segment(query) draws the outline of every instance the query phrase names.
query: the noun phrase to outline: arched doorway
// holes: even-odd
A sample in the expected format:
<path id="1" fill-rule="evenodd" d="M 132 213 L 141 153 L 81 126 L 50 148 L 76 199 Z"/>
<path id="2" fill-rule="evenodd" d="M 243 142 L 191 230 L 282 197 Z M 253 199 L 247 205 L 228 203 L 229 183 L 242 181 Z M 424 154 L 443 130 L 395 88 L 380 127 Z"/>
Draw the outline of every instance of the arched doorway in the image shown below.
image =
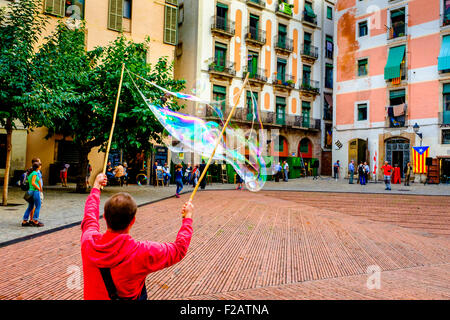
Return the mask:
<path id="1" fill-rule="evenodd" d="M 287 139 L 283 136 L 280 135 L 278 138 L 278 145 L 275 144 L 277 143 L 272 143 L 272 152 L 273 156 L 278 156 L 279 158 L 284 157 L 288 157 L 289 155 L 289 145 Z"/>
<path id="2" fill-rule="evenodd" d="M 400 171 L 403 178 L 403 169 L 410 160 L 410 143 L 409 139 L 404 138 L 400 137 L 396 137 L 385 140 L 385 161 L 387 161 L 393 166 L 397 165 L 400 167 Z"/>

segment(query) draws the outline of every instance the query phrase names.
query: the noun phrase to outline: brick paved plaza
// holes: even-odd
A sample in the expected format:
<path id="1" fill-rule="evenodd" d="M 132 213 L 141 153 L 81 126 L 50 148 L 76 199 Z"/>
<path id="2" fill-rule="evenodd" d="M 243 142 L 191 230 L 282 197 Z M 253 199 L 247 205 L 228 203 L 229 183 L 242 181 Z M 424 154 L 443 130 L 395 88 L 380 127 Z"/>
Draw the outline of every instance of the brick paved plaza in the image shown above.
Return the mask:
<path id="1" fill-rule="evenodd" d="M 436 196 L 264 191 L 258 193 L 225 190 L 200 192 L 195 198 L 194 235 L 187 256 L 179 264 L 147 276 L 148 299 L 450 299 L 450 196 Z M 82 299 L 82 288 L 77 287 L 76 271 L 81 269 L 80 244 L 80 227 L 76 226 L 0 248 L 0 299 Z M 135 226 L 131 235 L 140 240 L 173 241 L 180 225 L 179 210 L 188 197 L 185 193 L 180 199 L 172 198 L 139 208 Z M 367 285 L 369 265 L 380 269 L 380 288 L 369 290 Z M 102 230 L 106 229 L 102 220 Z"/>

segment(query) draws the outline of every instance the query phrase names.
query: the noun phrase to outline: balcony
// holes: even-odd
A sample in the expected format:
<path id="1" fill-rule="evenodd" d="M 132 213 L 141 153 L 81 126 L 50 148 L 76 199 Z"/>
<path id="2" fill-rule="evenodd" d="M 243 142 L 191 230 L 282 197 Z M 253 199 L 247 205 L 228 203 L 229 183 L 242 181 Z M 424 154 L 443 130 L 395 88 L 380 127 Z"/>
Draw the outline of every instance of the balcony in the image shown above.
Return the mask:
<path id="1" fill-rule="evenodd" d="M 293 52 L 293 40 L 288 38 L 284 36 L 279 36 L 279 35 L 274 37 L 274 46 L 276 51 L 280 53 L 282 53 L 289 54 Z"/>
<path id="2" fill-rule="evenodd" d="M 309 80 L 307 79 L 303 79 L 300 84 L 300 88 L 301 93 L 307 96 L 311 95 L 315 96 L 315 95 L 319 94 L 320 90 L 319 82 L 317 81 Z"/>
<path id="3" fill-rule="evenodd" d="M 284 17 L 289 19 L 292 18 L 293 14 L 293 5 L 289 4 L 285 1 L 279 0 L 277 5 L 276 8 L 276 15 Z"/>
<path id="4" fill-rule="evenodd" d="M 441 27 L 445 27 L 450 25 L 450 12 L 448 12 L 444 13 L 441 17 L 441 21 L 440 25 Z"/>
<path id="5" fill-rule="evenodd" d="M 302 22 L 308 25 L 313 27 L 317 27 L 317 17 L 313 17 L 309 15 L 305 10 L 303 13 L 303 15 Z"/>
<path id="6" fill-rule="evenodd" d="M 280 75 L 275 72 L 273 75 L 272 82 L 273 86 L 280 89 L 285 89 L 290 90 L 295 89 L 295 80 L 293 76 L 288 74 Z"/>
<path id="7" fill-rule="evenodd" d="M 319 50 L 317 47 L 309 45 L 310 44 L 303 44 L 300 53 L 302 57 L 302 59 L 306 60 L 306 61 L 314 63 L 314 61 L 318 59 L 319 55 Z"/>
<path id="8" fill-rule="evenodd" d="M 247 73 L 250 73 L 249 77 L 249 81 L 258 83 L 263 84 L 267 83 L 267 78 L 265 75 L 267 70 L 260 68 L 250 68 L 247 66 L 244 70 L 242 78 L 245 79 Z"/>
<path id="9" fill-rule="evenodd" d="M 398 105 L 388 106 L 386 107 L 387 111 L 386 117 L 387 127 L 392 128 L 401 128 L 406 127 L 408 126 L 407 119 L 407 115 L 408 111 L 407 104 L 400 104 L 402 105 Z M 401 110 L 395 110 L 395 108 L 399 108 Z"/>
<path id="10" fill-rule="evenodd" d="M 252 27 L 248 27 L 246 28 L 245 37 L 246 43 L 248 43 L 259 46 L 262 46 L 266 44 L 266 32 L 263 30 Z"/>
<path id="11" fill-rule="evenodd" d="M 218 61 L 218 60 L 214 58 L 210 58 L 208 62 L 208 69 L 209 73 L 215 75 L 223 77 L 232 78 L 236 75 L 235 64 L 234 62 L 226 61 Z"/>
<path id="12" fill-rule="evenodd" d="M 406 25 L 404 22 L 397 22 L 392 24 L 391 28 L 388 29 L 388 34 L 387 32 L 388 40 L 398 39 L 402 40 L 407 34 L 407 30 Z"/>
<path id="13" fill-rule="evenodd" d="M 261 0 L 247 0 L 246 2 L 248 6 L 252 6 L 256 8 L 263 9 L 264 9 L 266 5 L 265 1 Z"/>
<path id="14" fill-rule="evenodd" d="M 386 80 L 386 81 L 389 86 L 394 86 L 398 85 L 402 83 L 402 81 L 406 80 L 407 76 L 407 68 L 405 63 L 402 63 L 400 67 L 400 77 Z"/>
<path id="15" fill-rule="evenodd" d="M 284 119 L 283 123 L 279 123 L 279 124 L 295 129 L 300 129 L 304 130 L 305 129 L 320 130 L 320 123 L 321 123 L 320 119 L 316 119 L 309 117 L 287 115 Z M 277 119 L 280 120 L 282 119 Z"/>
<path id="16" fill-rule="evenodd" d="M 235 23 L 232 21 L 219 16 L 215 16 L 212 18 L 211 31 L 212 33 L 229 38 L 233 37 L 235 34 Z"/>

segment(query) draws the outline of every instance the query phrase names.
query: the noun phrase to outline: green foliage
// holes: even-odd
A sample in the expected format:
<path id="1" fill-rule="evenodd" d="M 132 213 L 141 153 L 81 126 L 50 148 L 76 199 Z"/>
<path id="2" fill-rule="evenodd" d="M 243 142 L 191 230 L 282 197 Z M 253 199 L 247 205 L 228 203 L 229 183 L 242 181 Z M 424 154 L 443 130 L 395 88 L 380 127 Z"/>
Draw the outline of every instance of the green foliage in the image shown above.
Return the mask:
<path id="1" fill-rule="evenodd" d="M 90 147 L 105 146 L 109 137 L 120 78 L 122 62 L 128 70 L 171 90 L 178 91 L 183 89 L 184 81 L 172 80 L 172 67 L 165 57 L 160 58 L 154 67 L 146 63 L 146 55 L 149 39 L 143 43 L 135 43 L 120 36 L 106 47 L 97 47 L 90 51 L 85 51 L 85 28 L 70 30 L 61 23 L 54 34 L 50 36 L 37 54 L 36 63 L 36 77 L 37 81 L 31 97 L 35 104 L 52 106 L 58 110 L 57 116 L 53 118 L 49 127 L 50 135 L 57 133 L 73 137 L 75 144 Z M 158 140 L 163 129 L 134 87 L 129 75 L 125 72 L 115 128 L 112 148 L 120 148 L 129 153 L 151 150 L 151 146 L 149 142 L 151 138 Z M 135 79 L 147 98 L 157 102 L 162 97 L 163 92 L 145 84 L 142 80 Z M 170 102 L 170 108 L 176 110 L 180 108 L 176 102 Z"/>
<path id="2" fill-rule="evenodd" d="M 15 126 L 15 121 L 19 120 L 23 124 L 28 127 L 44 120 L 45 112 L 51 112 L 51 110 L 39 110 L 34 106 L 27 104 L 27 94 L 32 84 L 33 63 L 34 49 L 47 21 L 45 17 L 41 13 L 41 1 L 33 0 L 23 0 L 19 1 L 11 1 L 7 7 L 0 10 L 0 125 L 5 126 L 8 118 Z"/>

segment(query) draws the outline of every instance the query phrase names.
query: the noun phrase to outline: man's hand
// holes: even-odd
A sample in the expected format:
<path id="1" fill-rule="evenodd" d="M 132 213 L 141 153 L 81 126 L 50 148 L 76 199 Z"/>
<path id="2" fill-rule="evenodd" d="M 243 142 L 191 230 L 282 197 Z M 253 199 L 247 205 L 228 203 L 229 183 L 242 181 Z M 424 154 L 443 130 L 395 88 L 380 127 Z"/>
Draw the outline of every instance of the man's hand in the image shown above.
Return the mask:
<path id="1" fill-rule="evenodd" d="M 98 174 L 95 180 L 93 188 L 96 188 L 100 190 L 102 187 L 107 185 L 107 176 L 105 174 L 101 173 L 99 174 Z"/>
<path id="2" fill-rule="evenodd" d="M 185 218 L 190 218 L 192 219 L 194 207 L 191 201 L 189 199 L 189 201 L 185 203 L 182 209 L 182 217 Z"/>

